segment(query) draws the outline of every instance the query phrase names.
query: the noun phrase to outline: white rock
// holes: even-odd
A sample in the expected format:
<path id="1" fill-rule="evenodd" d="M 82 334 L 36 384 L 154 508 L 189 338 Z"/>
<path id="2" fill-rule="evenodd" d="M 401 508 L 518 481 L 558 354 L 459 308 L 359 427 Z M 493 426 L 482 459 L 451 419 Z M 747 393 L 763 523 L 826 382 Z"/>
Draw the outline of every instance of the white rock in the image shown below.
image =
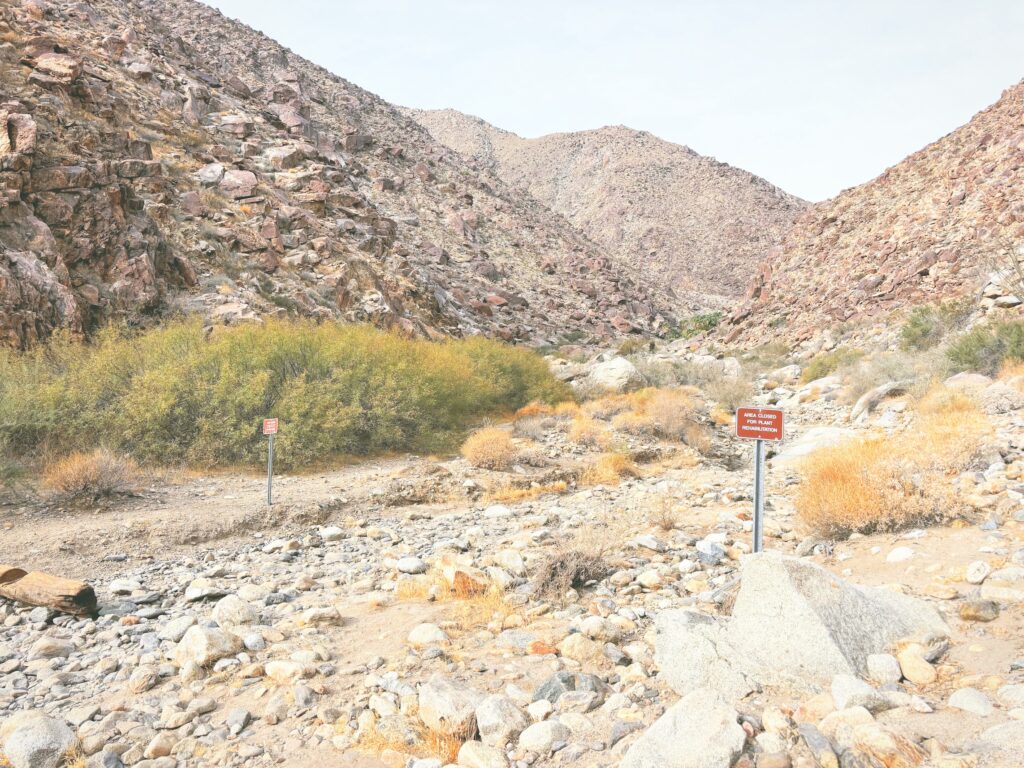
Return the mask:
<path id="1" fill-rule="evenodd" d="M 48 716 L 36 709 L 17 713 L 0 724 L 0 750 L 14 768 L 55 768 L 62 764 L 65 754 L 75 746 L 76 740 L 72 731 L 63 721 Z"/>
<path id="2" fill-rule="evenodd" d="M 409 634 L 407 640 L 410 645 L 415 648 L 423 648 L 429 646 L 436 646 L 447 645 L 450 641 L 449 636 L 435 624 L 429 623 L 421 623 L 413 628 Z"/>
<path id="3" fill-rule="evenodd" d="M 993 705 L 989 698 L 982 692 L 974 688 L 967 687 L 956 690 L 950 697 L 948 703 L 950 707 L 973 713 L 985 718 L 993 712 Z"/>
<path id="4" fill-rule="evenodd" d="M 202 667 L 207 666 L 224 657 L 233 655 L 242 650 L 243 644 L 241 639 L 236 635 L 217 629 L 197 626 L 193 626 L 188 629 L 175 649 L 173 658 L 180 668 L 190 663 Z"/>
<path id="5" fill-rule="evenodd" d="M 546 755 L 551 752 L 552 745 L 561 741 L 567 741 L 571 736 L 571 732 L 565 725 L 553 720 L 546 720 L 531 725 L 521 732 L 519 739 L 519 748 L 525 750 L 536 752 L 542 755 Z"/>

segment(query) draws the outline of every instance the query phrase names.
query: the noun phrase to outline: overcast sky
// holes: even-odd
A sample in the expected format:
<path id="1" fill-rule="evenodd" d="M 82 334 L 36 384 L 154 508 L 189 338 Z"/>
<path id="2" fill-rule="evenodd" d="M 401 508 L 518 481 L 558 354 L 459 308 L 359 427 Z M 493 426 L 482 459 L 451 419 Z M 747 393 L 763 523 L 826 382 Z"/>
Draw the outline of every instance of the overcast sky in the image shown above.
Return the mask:
<path id="1" fill-rule="evenodd" d="M 275 38 L 299 54 L 394 103 L 418 108 L 455 108 L 527 137 L 620 124 L 642 129 L 760 175 L 792 193 L 816 201 L 870 179 L 911 152 L 959 126 L 1024 76 L 1024 1 L 1007 0 L 630 0 L 208 0 L 209 4 Z"/>

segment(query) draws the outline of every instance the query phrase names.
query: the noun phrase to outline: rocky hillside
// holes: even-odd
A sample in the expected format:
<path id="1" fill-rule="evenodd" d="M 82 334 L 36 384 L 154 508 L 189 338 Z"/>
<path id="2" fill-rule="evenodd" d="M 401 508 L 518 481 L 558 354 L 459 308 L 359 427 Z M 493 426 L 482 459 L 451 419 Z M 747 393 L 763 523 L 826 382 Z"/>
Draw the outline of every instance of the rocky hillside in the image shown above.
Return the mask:
<path id="1" fill-rule="evenodd" d="M 191 0 L 96 0 L 89 3 L 25 0 L 0 6 L 0 321 L 0 336 L 7 345 L 25 346 L 61 327 L 85 332 L 109 321 L 148 321 L 178 311 L 203 313 L 214 322 L 232 322 L 275 313 L 369 322 L 429 335 L 483 332 L 512 340 L 543 342 L 569 332 L 594 337 L 664 329 L 667 298 L 539 203 L 468 167 L 464 160 L 381 99 L 302 59 L 259 33 Z"/>
<path id="2" fill-rule="evenodd" d="M 585 235 L 675 288 L 698 294 L 705 303 L 712 303 L 715 297 L 733 298 L 742 294 L 752 271 L 806 204 L 758 177 L 642 131 L 619 126 L 525 139 L 455 110 L 408 111 L 438 139 L 515 187 L 522 188 L 576 225 Z"/>
<path id="3" fill-rule="evenodd" d="M 856 322 L 912 304 L 932 302 L 979 288 L 989 270 L 991 257 L 1005 247 L 1008 239 L 1020 241 L 1024 234 L 1024 83 L 1005 90 L 998 102 L 976 115 L 970 122 L 891 167 L 876 179 L 810 208 L 787 233 L 748 290 L 748 302 L 732 315 L 731 338 L 753 341 L 782 336 L 791 339 L 806 339 L 823 327 L 847 321 Z"/>

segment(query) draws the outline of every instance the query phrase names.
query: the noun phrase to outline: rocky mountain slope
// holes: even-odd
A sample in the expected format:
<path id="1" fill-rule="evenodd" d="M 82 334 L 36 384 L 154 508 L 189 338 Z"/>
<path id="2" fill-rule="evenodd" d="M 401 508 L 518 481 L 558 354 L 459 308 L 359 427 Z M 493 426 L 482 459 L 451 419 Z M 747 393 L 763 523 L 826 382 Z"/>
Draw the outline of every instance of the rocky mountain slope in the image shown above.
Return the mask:
<path id="1" fill-rule="evenodd" d="M 786 234 L 748 290 L 747 302 L 732 315 L 732 339 L 755 341 L 775 337 L 801 340 L 830 325 L 882 315 L 906 305 L 933 302 L 977 289 L 990 271 L 990 258 L 1006 246 L 1007 240 L 1021 241 L 1024 230 L 1024 83 L 1008 88 L 994 105 L 977 114 L 969 123 L 915 153 L 873 180 L 808 209 Z"/>
<path id="2" fill-rule="evenodd" d="M 515 187 L 523 188 L 574 224 L 587 236 L 678 290 L 697 293 L 705 303 L 713 303 L 714 297 L 732 298 L 741 295 L 754 267 L 807 204 L 758 177 L 642 131 L 619 126 L 526 139 L 454 110 L 407 111 L 438 139 Z"/>
<path id="3" fill-rule="evenodd" d="M 569 332 L 593 337 L 663 329 L 669 298 L 540 204 L 475 169 L 383 100 L 308 62 L 264 36 L 191 0 L 98 0 L 89 3 L 25 0 L 0 6 L 0 338 L 8 345 L 28 345 L 59 328 L 85 332 L 111 320 L 140 321 L 178 311 L 199 312 L 220 323 L 275 313 L 368 322 L 423 334 L 483 333 L 538 343 Z"/>

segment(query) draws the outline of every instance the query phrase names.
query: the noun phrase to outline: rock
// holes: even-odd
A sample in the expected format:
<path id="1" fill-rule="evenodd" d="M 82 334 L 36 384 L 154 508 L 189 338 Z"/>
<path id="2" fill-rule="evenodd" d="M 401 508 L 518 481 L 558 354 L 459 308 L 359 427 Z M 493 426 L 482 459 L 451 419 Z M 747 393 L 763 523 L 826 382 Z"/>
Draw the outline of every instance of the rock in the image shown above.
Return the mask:
<path id="1" fill-rule="evenodd" d="M 501 749 L 475 741 L 466 741 L 458 751 L 457 759 L 459 766 L 465 766 L 465 768 L 507 768 L 508 760 L 505 754 Z"/>
<path id="2" fill-rule="evenodd" d="M 567 691 L 572 691 L 576 689 L 576 681 L 575 676 L 568 672 L 557 672 L 549 678 L 537 688 L 533 695 L 533 702 L 545 700 L 553 704 L 557 703 L 558 699 Z"/>
<path id="3" fill-rule="evenodd" d="M 831 692 L 836 709 L 843 710 L 856 707 L 861 707 L 871 712 L 877 712 L 890 708 L 887 700 L 882 694 L 860 679 L 850 675 L 837 675 L 832 679 Z"/>
<path id="4" fill-rule="evenodd" d="M 220 189 L 234 199 L 240 199 L 252 196 L 255 191 L 258 181 L 254 173 L 246 170 L 228 170 L 224 174 L 219 183 Z"/>
<path id="5" fill-rule="evenodd" d="M 482 694 L 464 685 L 435 674 L 427 682 L 420 685 L 418 690 L 419 716 L 427 727 L 437 732 L 467 738 L 471 737 L 476 731 L 475 710 L 485 698 Z"/>
<path id="6" fill-rule="evenodd" d="M 935 668 L 922 655 L 918 646 L 912 645 L 899 651 L 897 655 L 903 677 L 916 685 L 927 685 L 935 681 L 937 674 Z"/>
<path id="7" fill-rule="evenodd" d="M 413 628 L 410 632 L 407 639 L 410 645 L 415 648 L 423 648 L 429 646 L 435 646 L 446 645 L 450 642 L 448 635 L 435 624 L 427 623 L 422 623 Z"/>
<path id="8" fill-rule="evenodd" d="M 238 707 L 231 710 L 228 714 L 225 720 L 225 724 L 232 735 L 237 735 L 244 730 L 251 720 L 251 714 L 246 708 Z"/>
<path id="9" fill-rule="evenodd" d="M 903 562 L 912 558 L 917 554 L 912 548 L 904 546 L 893 548 L 893 550 L 886 556 L 886 562 L 891 563 L 896 563 Z"/>
<path id="10" fill-rule="evenodd" d="M 809 750 L 818 768 L 839 768 L 839 760 L 829 740 L 817 728 L 810 724 L 800 724 L 798 728 L 798 732 Z"/>
<path id="11" fill-rule="evenodd" d="M 975 688 L 967 687 L 956 690 L 949 698 L 948 703 L 950 707 L 973 713 L 985 718 L 993 712 L 993 705 L 989 698 L 983 693 Z"/>
<path id="12" fill-rule="evenodd" d="M 398 559 L 396 567 L 399 572 L 413 575 L 426 573 L 428 566 L 420 557 L 408 556 Z"/>
<path id="13" fill-rule="evenodd" d="M 721 700 L 715 692 L 705 689 L 698 689 L 686 695 L 671 707 L 632 744 L 620 764 L 621 768 L 729 768 L 746 743 L 746 733 L 738 723 L 736 711 Z"/>
<path id="14" fill-rule="evenodd" d="M 857 421 L 860 416 L 868 414 L 885 398 L 905 393 L 912 381 L 897 381 L 883 384 L 868 391 L 857 400 L 850 412 L 850 422 Z"/>
<path id="15" fill-rule="evenodd" d="M 998 603 L 990 600 L 968 600 L 961 603 L 958 609 L 958 614 L 961 619 L 966 621 L 989 622 L 998 618 L 1000 611 Z"/>
<path id="16" fill-rule="evenodd" d="M 166 640 L 176 643 L 180 641 L 184 636 L 188 629 L 196 623 L 195 617 L 191 615 L 184 615 L 171 620 L 163 628 L 158 635 L 159 639 Z"/>
<path id="17" fill-rule="evenodd" d="M 200 667 L 205 667 L 224 657 L 236 654 L 242 650 L 243 644 L 241 639 L 235 635 L 222 630 L 196 626 L 188 629 L 175 649 L 174 658 L 179 667 L 184 667 L 189 664 L 194 664 Z"/>
<path id="18" fill-rule="evenodd" d="M 856 677 L 868 675 L 867 656 L 885 652 L 903 638 L 928 635 L 948 637 L 948 628 L 936 610 L 924 602 L 890 591 L 849 584 L 815 564 L 767 552 L 744 557 L 741 572 L 741 585 L 730 617 L 716 619 L 687 610 L 661 611 L 655 622 L 655 659 L 668 683 L 682 695 L 700 686 L 712 688 L 729 700 L 740 698 L 761 685 L 783 687 L 812 692 L 823 690 L 837 673 Z M 787 616 L 786 633 L 775 632 L 778 616 Z"/>
<path id="19" fill-rule="evenodd" d="M 557 647 L 562 656 L 581 662 L 584 662 L 602 657 L 604 652 L 600 644 L 580 633 L 572 633 L 559 643 Z"/>
<path id="20" fill-rule="evenodd" d="M 973 584 L 981 584 L 991 573 L 993 569 L 986 561 L 974 561 L 967 566 L 966 573 L 966 582 Z"/>
<path id="21" fill-rule="evenodd" d="M 902 735 L 894 732 L 876 723 L 865 723 L 855 727 L 850 737 L 851 751 L 855 751 L 867 756 L 874 762 L 867 765 L 894 766 L 905 766 L 909 768 L 920 765 L 928 757 L 928 753 L 914 742 Z"/>
<path id="22" fill-rule="evenodd" d="M 646 380 L 637 368 L 626 358 L 616 356 L 609 360 L 598 363 L 590 370 L 583 383 L 591 392 L 624 392 L 640 388 L 646 384 Z"/>
<path id="23" fill-rule="evenodd" d="M 36 709 L 17 713 L 0 723 L 0 751 L 7 759 L 13 768 L 55 768 L 62 764 L 64 756 L 77 744 L 73 731 L 62 721 L 48 716 Z"/>
<path id="24" fill-rule="evenodd" d="M 74 652 L 75 648 L 74 644 L 69 641 L 50 637 L 42 637 L 33 644 L 28 652 L 28 660 L 60 658 L 66 658 Z"/>
<path id="25" fill-rule="evenodd" d="M 212 619 L 223 629 L 231 627 L 249 625 L 257 622 L 259 618 L 257 610 L 250 604 L 235 595 L 228 595 L 217 602 L 212 612 Z"/>
<path id="26" fill-rule="evenodd" d="M 896 657 L 890 654 L 871 654 L 866 657 L 868 677 L 880 686 L 898 683 L 902 676 L 900 665 Z"/>
<path id="27" fill-rule="evenodd" d="M 1016 566 L 1010 566 L 992 572 L 985 580 L 981 587 L 980 594 L 981 599 L 995 601 L 1001 603 L 1015 603 L 1024 602 L 1024 567 Z"/>
<path id="28" fill-rule="evenodd" d="M 996 694 L 997 698 L 1002 706 L 1008 709 L 1019 708 L 1024 708 L 1024 684 L 1017 683 L 1003 686 L 999 688 Z"/>
<path id="29" fill-rule="evenodd" d="M 507 744 L 515 741 L 519 735 L 529 724 L 529 720 L 526 716 L 510 698 L 501 694 L 495 694 L 485 697 L 475 710 L 477 727 L 481 741 L 488 746 L 503 747 Z"/>
<path id="30" fill-rule="evenodd" d="M 544 755 L 551 753 L 553 744 L 567 740 L 571 737 L 571 731 L 564 725 L 554 720 L 546 720 L 531 725 L 522 731 L 519 737 L 518 745 L 520 749 L 534 752 Z"/>
<path id="31" fill-rule="evenodd" d="M 196 171 L 195 176 L 200 183 L 209 186 L 218 184 L 224 176 L 225 170 L 224 166 L 219 163 L 210 163 Z"/>

